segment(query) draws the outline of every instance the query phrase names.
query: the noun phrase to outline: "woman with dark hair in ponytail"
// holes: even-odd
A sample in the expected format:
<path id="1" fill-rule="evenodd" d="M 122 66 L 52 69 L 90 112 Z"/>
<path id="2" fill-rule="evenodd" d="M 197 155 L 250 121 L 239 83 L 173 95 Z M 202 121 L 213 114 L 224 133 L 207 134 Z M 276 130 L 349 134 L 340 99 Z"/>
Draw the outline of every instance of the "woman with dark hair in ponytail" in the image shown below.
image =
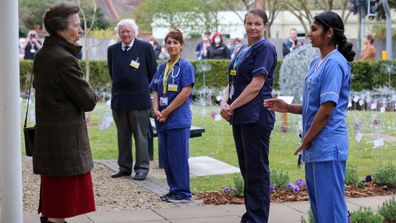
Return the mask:
<path id="1" fill-rule="evenodd" d="M 269 99 L 264 101 L 264 106 L 273 111 L 302 114 L 303 126 L 302 142 L 295 152 L 295 154 L 302 152 L 305 165 L 305 173 L 311 207 L 315 222 L 326 223 L 343 223 L 348 222 L 346 201 L 344 195 L 344 183 L 346 167 L 346 161 L 348 157 L 348 135 L 345 120 L 347 109 L 351 75 L 349 62 L 353 60 L 355 54 L 352 50 L 352 44 L 348 42 L 344 34 L 344 26 L 342 20 L 336 13 L 329 11 L 315 16 L 308 35 L 313 47 L 319 48 L 321 55 L 312 61 L 304 83 L 303 98 L 302 104 L 289 104 L 279 99 Z"/>

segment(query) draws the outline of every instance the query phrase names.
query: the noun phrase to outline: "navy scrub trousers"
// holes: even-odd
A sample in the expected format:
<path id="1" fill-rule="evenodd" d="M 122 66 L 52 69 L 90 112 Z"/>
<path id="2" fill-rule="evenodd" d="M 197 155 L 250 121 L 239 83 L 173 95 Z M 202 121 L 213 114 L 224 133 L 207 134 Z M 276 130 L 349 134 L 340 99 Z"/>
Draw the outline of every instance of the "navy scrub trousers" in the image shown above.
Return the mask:
<path id="1" fill-rule="evenodd" d="M 160 151 L 160 155 L 163 166 L 165 171 L 167 182 L 170 188 L 170 192 L 175 193 L 179 195 L 184 199 L 191 199 L 190 183 L 189 170 L 188 160 L 189 154 L 189 145 L 190 127 L 185 128 L 177 129 L 168 129 L 163 131 L 158 134 L 158 139 Z"/>
<path id="2" fill-rule="evenodd" d="M 233 125 L 233 132 L 238 158 L 241 173 L 244 179 L 245 187 L 244 189 L 245 205 L 247 211 L 243 216 L 241 222 L 256 223 L 264 223 L 268 222 L 270 201 L 270 182 L 269 157 L 269 148 L 270 136 L 273 126 L 268 124 L 261 119 L 258 122 L 249 124 Z"/>

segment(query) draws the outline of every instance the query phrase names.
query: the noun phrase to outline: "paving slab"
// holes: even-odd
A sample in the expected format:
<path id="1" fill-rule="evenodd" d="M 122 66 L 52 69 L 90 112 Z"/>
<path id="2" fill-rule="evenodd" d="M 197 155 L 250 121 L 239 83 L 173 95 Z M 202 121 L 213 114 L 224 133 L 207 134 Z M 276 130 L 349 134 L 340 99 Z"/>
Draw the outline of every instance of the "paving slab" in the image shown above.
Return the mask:
<path id="1" fill-rule="evenodd" d="M 90 220 L 87 215 L 82 215 L 71 218 L 68 218 L 67 221 L 69 223 L 94 223 L 94 221 Z M 40 215 L 36 214 L 31 214 L 29 215 L 25 215 L 24 218 L 24 223 L 40 223 Z"/>
<path id="2" fill-rule="evenodd" d="M 87 214 L 89 219 L 96 223 L 128 223 L 147 222 L 164 221 L 164 218 L 163 218 L 151 210 L 132 210 L 130 211 L 122 211 L 118 212 L 114 211 L 108 212 L 96 212 Z"/>
<path id="3" fill-rule="evenodd" d="M 359 198 L 347 199 L 347 202 L 353 204 L 363 207 L 370 207 L 372 210 L 377 211 L 379 206 L 380 206 L 387 200 L 393 199 L 391 198 L 396 196 L 388 195 L 390 196 L 379 196 L 369 197 Z"/>
<path id="4" fill-rule="evenodd" d="M 201 157 L 191 157 L 189 158 L 189 162 L 190 174 L 194 176 L 203 176 L 212 175 L 227 174 L 238 173 L 240 172 L 239 168 L 236 167 L 215 159 L 211 157 L 203 156 L 199 156 Z"/>
<path id="5" fill-rule="evenodd" d="M 243 205 L 220 205 L 222 206 L 218 206 L 220 207 L 227 211 L 231 215 L 236 215 L 240 217 L 242 217 L 242 216 L 246 211 L 245 206 Z"/>
<path id="6" fill-rule="evenodd" d="M 188 219 L 206 217 L 217 217 L 226 216 L 230 215 L 230 213 L 224 209 L 218 206 L 198 206 L 194 207 L 186 207 L 181 209 L 179 208 L 171 208 L 154 210 L 156 213 L 168 220 L 175 221 L 173 220 Z"/>
<path id="7" fill-rule="evenodd" d="M 347 207 L 350 212 L 352 212 L 360 209 L 362 206 L 358 205 L 354 203 L 350 202 L 347 200 Z"/>
<path id="8" fill-rule="evenodd" d="M 173 220 L 170 222 L 175 223 L 239 223 L 241 219 L 239 216 L 223 216 L 219 217 L 207 217 L 195 218 L 183 219 Z"/>
<path id="9" fill-rule="evenodd" d="M 307 214 L 302 213 L 286 205 L 281 204 L 277 204 L 275 205 L 271 205 L 270 210 L 269 222 L 272 223 L 300 223 L 301 221 L 301 217 L 307 217 Z"/>
<path id="10" fill-rule="evenodd" d="M 298 202 L 294 202 L 276 203 L 271 203 L 271 207 L 273 206 L 277 206 L 284 205 L 293 210 L 303 214 L 307 214 L 308 211 L 310 207 L 310 205 L 309 201 L 300 201 Z"/>

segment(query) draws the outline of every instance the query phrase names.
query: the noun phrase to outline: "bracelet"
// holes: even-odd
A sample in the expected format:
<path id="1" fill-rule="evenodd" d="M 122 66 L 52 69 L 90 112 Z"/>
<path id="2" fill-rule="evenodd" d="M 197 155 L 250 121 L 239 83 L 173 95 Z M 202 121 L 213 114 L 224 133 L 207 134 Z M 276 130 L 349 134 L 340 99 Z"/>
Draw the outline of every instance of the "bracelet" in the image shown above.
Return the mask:
<path id="1" fill-rule="evenodd" d="M 291 106 L 289 105 L 291 104 L 287 104 L 287 112 L 290 113 Z"/>

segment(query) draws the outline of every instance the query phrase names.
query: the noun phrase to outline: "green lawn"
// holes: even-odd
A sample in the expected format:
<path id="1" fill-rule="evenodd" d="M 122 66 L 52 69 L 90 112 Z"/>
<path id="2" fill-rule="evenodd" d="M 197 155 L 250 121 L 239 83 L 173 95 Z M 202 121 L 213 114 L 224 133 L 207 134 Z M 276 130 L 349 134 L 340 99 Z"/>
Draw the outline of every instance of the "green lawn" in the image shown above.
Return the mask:
<path id="1" fill-rule="evenodd" d="M 347 118 L 350 138 L 350 145 L 348 165 L 352 165 L 356 167 L 360 177 L 374 173 L 379 166 L 392 162 L 396 154 L 396 112 L 389 113 L 350 111 Z M 235 166 L 238 166 L 231 130 L 231 126 L 224 120 L 217 122 L 212 119 L 211 114 L 213 112 L 219 113 L 219 107 L 207 107 L 193 106 L 193 125 L 199 126 L 205 128 L 205 132 L 202 137 L 194 138 L 190 139 L 190 156 L 209 156 Z M 277 121 L 271 136 L 270 153 L 270 163 L 271 169 L 282 170 L 288 172 L 290 179 L 293 180 L 304 177 L 304 168 L 297 170 L 297 157 L 292 154 L 297 147 L 299 141 L 297 127 L 300 116 L 288 114 L 289 130 L 287 133 L 280 133 L 280 123 Z M 117 159 L 117 150 L 116 129 L 113 122 L 107 130 L 99 130 L 98 126 L 105 116 L 105 112 L 111 115 L 110 109 L 103 103 L 97 105 L 94 111 L 90 113 L 89 133 L 91 146 L 93 153 L 94 159 Z M 191 178 L 191 186 L 193 192 L 206 191 L 213 191 L 220 190 L 227 186 L 233 186 L 233 174 L 229 175 L 223 175 Z M 363 137 L 360 143 L 356 143 L 355 136 L 354 123 L 360 123 Z M 373 138 L 385 137 L 385 146 L 377 149 L 373 149 Z M 155 159 L 157 159 L 157 141 L 155 138 L 154 147 Z M 380 124 L 376 127 L 371 124 L 374 119 L 380 120 Z M 280 115 L 277 113 L 277 120 L 280 120 Z"/>

